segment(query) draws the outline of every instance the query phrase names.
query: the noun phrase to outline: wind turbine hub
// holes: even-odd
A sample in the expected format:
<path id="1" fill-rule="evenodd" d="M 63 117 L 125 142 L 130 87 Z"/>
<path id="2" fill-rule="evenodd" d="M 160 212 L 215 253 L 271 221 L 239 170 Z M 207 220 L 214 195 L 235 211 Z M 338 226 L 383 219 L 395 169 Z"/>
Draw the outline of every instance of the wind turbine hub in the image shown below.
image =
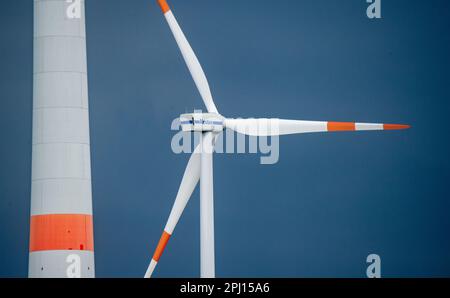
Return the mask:
<path id="1" fill-rule="evenodd" d="M 219 114 L 213 113 L 190 113 L 188 114 L 184 114 L 180 115 L 180 119 L 182 131 L 189 132 L 189 131 L 206 132 L 219 132 L 223 131 L 224 127 L 224 122 L 225 118 Z"/>

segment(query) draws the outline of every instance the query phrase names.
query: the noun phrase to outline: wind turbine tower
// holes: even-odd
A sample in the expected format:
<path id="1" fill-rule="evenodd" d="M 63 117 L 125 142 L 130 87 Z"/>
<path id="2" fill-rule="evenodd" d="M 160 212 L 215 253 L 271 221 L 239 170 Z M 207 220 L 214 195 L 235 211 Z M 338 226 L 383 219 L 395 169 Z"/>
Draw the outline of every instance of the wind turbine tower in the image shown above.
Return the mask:
<path id="1" fill-rule="evenodd" d="M 32 171 L 29 259 L 29 277 L 95 277 L 94 258 L 90 154 L 86 44 L 85 16 L 84 11 L 85 0 L 34 0 L 34 23 L 33 112 Z"/>

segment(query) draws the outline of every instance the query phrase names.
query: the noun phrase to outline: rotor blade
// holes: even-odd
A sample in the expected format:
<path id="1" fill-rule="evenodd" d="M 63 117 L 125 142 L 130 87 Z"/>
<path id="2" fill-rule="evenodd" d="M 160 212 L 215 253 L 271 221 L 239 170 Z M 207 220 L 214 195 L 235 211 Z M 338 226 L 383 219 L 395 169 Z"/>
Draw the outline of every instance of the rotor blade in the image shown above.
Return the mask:
<path id="1" fill-rule="evenodd" d="M 181 51 L 183 57 L 195 83 L 203 100 L 208 112 L 213 113 L 219 113 L 214 103 L 208 82 L 204 72 L 194 52 L 186 38 L 173 14 L 166 1 L 167 0 L 157 0 L 162 10 L 177 43 Z"/>
<path id="2" fill-rule="evenodd" d="M 200 178 L 201 156 L 201 143 L 195 149 L 194 153 L 191 156 L 186 168 L 173 206 L 162 235 L 146 272 L 145 278 L 150 278 L 166 246 L 168 241 L 174 230 Z"/>
<path id="3" fill-rule="evenodd" d="M 324 132 L 347 131 L 361 131 L 384 130 L 392 130 L 407 129 L 411 127 L 409 125 L 391 124 L 362 123 L 348 122 L 309 121 L 276 119 L 275 119 L 225 119 L 225 127 L 233 130 L 239 133 L 251 136 L 273 136 L 295 134 L 305 133 Z"/>

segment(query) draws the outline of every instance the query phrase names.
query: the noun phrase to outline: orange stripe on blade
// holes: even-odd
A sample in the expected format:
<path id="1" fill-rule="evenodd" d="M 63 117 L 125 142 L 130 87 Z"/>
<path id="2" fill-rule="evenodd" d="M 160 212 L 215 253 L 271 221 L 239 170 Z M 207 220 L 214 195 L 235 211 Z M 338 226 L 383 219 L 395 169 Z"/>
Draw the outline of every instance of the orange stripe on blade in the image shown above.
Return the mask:
<path id="1" fill-rule="evenodd" d="M 408 125 L 390 124 L 384 124 L 383 126 L 384 130 L 397 130 L 408 129 L 411 127 Z"/>
<path id="2" fill-rule="evenodd" d="M 327 126 L 328 131 L 355 131 L 356 129 L 355 123 L 353 122 L 329 122 L 328 121 Z"/>
<path id="3" fill-rule="evenodd" d="M 169 240 L 171 235 L 164 231 L 161 237 L 152 259 L 158 262 Z"/>
<path id="4" fill-rule="evenodd" d="M 166 1 L 167 0 L 158 0 L 158 4 L 160 5 L 161 9 L 164 14 L 169 11 L 170 11 L 170 8 Z"/>
<path id="5" fill-rule="evenodd" d="M 94 251 L 93 237 L 93 222 L 92 215 L 74 214 L 50 214 L 46 215 L 39 215 L 31 216 L 30 223 L 30 241 L 29 252 L 51 250 L 85 250 Z"/>

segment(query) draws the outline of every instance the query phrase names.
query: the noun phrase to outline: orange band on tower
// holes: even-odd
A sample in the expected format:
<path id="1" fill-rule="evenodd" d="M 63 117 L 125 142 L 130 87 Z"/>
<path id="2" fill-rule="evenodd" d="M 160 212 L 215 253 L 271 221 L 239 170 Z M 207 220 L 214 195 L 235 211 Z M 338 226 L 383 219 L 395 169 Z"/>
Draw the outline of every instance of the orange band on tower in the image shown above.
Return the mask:
<path id="1" fill-rule="evenodd" d="M 328 131 L 355 131 L 356 129 L 355 123 L 351 122 L 329 122 L 328 121 L 327 126 Z"/>
<path id="2" fill-rule="evenodd" d="M 30 241 L 29 252 L 51 250 L 85 250 L 94 251 L 93 237 L 93 222 L 92 215 L 74 214 L 51 214 L 47 215 L 39 215 L 31 216 L 30 229 Z"/>
<path id="3" fill-rule="evenodd" d="M 164 250 L 171 235 L 164 231 L 161 237 L 159 242 L 152 259 L 158 262 Z"/>
<path id="4" fill-rule="evenodd" d="M 411 127 L 408 125 L 390 124 L 384 124 L 383 126 L 384 130 L 395 130 L 408 129 Z"/>
<path id="5" fill-rule="evenodd" d="M 169 11 L 170 11 L 170 8 L 166 1 L 167 0 L 158 0 L 158 4 L 160 5 L 161 9 L 164 14 Z"/>

